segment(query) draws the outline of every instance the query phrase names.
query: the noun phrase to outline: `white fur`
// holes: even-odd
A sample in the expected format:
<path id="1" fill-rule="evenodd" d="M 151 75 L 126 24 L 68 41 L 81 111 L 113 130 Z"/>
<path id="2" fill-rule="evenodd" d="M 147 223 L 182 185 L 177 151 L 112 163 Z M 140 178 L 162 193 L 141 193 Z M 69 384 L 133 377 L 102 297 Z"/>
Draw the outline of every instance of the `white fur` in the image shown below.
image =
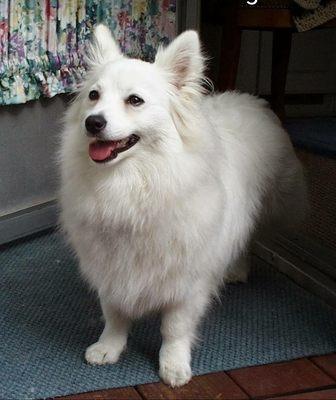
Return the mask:
<path id="1" fill-rule="evenodd" d="M 197 34 L 191 31 L 183 33 L 167 48 L 159 50 L 155 63 L 151 64 L 123 57 L 107 29 L 101 26 L 97 29 L 95 42 L 89 55 L 91 70 L 81 91 L 67 114 L 60 155 L 62 182 L 61 194 L 62 224 L 79 258 L 82 275 L 99 294 L 106 323 L 105 328 L 98 342 L 86 349 L 87 362 L 98 364 L 116 362 L 126 345 L 128 329 L 132 320 L 154 311 L 162 312 L 162 347 L 160 353 L 160 374 L 164 382 L 174 386 L 184 385 L 191 378 L 190 351 L 198 323 L 211 299 L 217 292 L 226 273 L 232 277 L 229 267 L 240 264 L 255 233 L 265 220 L 293 221 L 301 214 L 305 201 L 302 171 L 286 133 L 265 101 L 249 95 L 232 92 L 216 95 L 204 95 L 203 76 L 204 63 Z M 106 138 L 119 139 L 136 132 L 141 138 L 137 144 L 107 164 L 95 164 L 88 156 L 89 139 L 85 135 L 84 121 L 87 115 L 102 113 L 107 121 Z M 145 100 L 144 104 L 135 108 L 124 102 L 134 92 Z M 101 98 L 93 104 L 87 97 L 91 89 L 99 90 Z M 233 274 L 238 279 L 246 279 L 246 273 Z"/>

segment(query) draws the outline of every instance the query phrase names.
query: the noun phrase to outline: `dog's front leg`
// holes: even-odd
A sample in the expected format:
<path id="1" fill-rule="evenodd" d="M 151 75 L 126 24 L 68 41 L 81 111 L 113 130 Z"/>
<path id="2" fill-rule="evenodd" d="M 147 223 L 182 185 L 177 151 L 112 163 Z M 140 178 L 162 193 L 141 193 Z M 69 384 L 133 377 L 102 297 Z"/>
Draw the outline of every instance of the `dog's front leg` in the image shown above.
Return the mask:
<path id="1" fill-rule="evenodd" d="M 98 341 L 87 348 L 85 355 L 86 361 L 91 364 L 99 364 L 116 363 L 118 360 L 120 355 L 126 346 L 129 327 L 130 327 L 130 320 L 115 310 L 109 303 L 104 301 L 101 298 L 101 305 L 105 321 L 105 327 Z"/>
<path id="2" fill-rule="evenodd" d="M 191 360 L 191 348 L 196 335 L 197 325 L 205 310 L 208 298 L 204 293 L 198 293 L 184 303 L 170 307 L 163 312 L 161 325 L 162 343 L 160 351 L 160 376 L 165 383 L 173 387 L 181 386 L 187 383 L 192 377 L 192 373 L 190 364 Z"/>

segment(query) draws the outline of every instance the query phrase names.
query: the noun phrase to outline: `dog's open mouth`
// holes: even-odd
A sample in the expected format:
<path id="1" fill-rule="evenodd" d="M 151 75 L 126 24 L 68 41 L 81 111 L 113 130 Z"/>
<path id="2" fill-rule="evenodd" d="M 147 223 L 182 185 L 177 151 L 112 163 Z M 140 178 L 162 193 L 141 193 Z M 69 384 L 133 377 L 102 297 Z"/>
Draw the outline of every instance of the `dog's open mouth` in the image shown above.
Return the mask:
<path id="1" fill-rule="evenodd" d="M 137 135 L 133 134 L 124 139 L 116 141 L 110 141 L 96 140 L 89 145 L 89 155 L 92 160 L 98 163 L 104 163 L 114 159 L 118 156 L 118 154 L 125 151 L 129 149 L 137 143 L 140 138 Z"/>

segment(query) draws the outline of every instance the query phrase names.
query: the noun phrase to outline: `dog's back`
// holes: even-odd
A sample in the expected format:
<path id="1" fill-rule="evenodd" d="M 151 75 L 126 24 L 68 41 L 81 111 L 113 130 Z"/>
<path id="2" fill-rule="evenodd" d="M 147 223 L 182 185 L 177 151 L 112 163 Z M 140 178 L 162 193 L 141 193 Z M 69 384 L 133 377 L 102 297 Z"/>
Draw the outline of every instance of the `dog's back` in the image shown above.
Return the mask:
<path id="1" fill-rule="evenodd" d="M 275 115 L 270 109 L 267 102 L 254 96 L 233 91 L 213 96 L 208 96 L 204 98 L 203 106 L 204 114 L 210 121 L 210 127 L 209 131 L 216 144 L 216 151 L 222 161 L 217 160 L 217 167 L 221 165 L 219 172 L 224 180 L 228 198 L 232 193 L 232 202 L 238 204 L 241 199 L 243 204 L 249 203 L 257 220 L 270 223 L 275 228 L 295 227 L 299 225 L 304 218 L 308 207 L 307 202 L 307 190 L 302 166 L 296 156 L 288 135 Z M 239 206 L 237 211 L 239 215 Z"/>

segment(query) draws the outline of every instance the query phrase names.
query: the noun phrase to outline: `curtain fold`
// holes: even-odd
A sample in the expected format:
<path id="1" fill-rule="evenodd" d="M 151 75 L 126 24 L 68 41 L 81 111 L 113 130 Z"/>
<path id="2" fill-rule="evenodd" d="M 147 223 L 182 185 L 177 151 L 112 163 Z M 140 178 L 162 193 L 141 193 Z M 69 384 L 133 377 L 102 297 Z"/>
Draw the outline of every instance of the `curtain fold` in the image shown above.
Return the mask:
<path id="1" fill-rule="evenodd" d="M 17 0 L 0 0 L 0 105 L 23 103 L 43 96 L 50 97 L 60 93 L 69 92 L 76 88 L 85 73 L 84 54 L 93 27 L 97 22 L 102 22 L 109 26 L 124 52 L 129 55 L 152 61 L 159 43 L 168 43 L 175 35 L 176 0 Z"/>

